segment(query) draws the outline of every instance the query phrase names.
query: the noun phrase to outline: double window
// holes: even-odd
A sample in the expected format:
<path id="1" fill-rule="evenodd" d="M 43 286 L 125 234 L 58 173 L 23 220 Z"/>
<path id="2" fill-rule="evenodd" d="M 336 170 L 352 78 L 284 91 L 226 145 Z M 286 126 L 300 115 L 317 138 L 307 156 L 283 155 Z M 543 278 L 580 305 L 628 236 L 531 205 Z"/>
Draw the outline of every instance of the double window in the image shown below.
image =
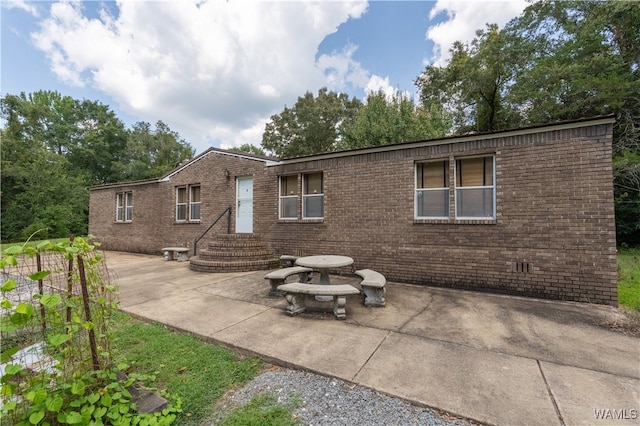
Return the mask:
<path id="1" fill-rule="evenodd" d="M 116 194 L 116 222 L 131 222 L 133 215 L 133 192 L 121 192 Z"/>
<path id="2" fill-rule="evenodd" d="M 185 186 L 176 187 L 176 207 L 175 216 L 177 222 L 187 222 L 185 221 L 199 222 L 201 215 L 201 190 L 200 185 L 191 185 Z"/>
<path id="3" fill-rule="evenodd" d="M 279 218 L 282 220 L 298 220 L 298 206 L 302 201 L 302 219 L 323 219 L 324 214 L 323 174 L 321 172 L 298 175 L 280 176 L 279 181 Z M 302 197 L 300 197 L 299 190 L 300 186 L 302 190 Z M 299 179 L 301 179 L 301 184 L 299 187 Z"/>
<path id="4" fill-rule="evenodd" d="M 457 158 L 454 163 L 454 182 L 450 178 L 450 160 L 444 160 L 416 163 L 415 215 L 416 219 L 450 219 L 450 198 L 453 186 L 455 202 L 455 219 L 495 219 L 495 156 L 483 156 L 481 157 Z"/>

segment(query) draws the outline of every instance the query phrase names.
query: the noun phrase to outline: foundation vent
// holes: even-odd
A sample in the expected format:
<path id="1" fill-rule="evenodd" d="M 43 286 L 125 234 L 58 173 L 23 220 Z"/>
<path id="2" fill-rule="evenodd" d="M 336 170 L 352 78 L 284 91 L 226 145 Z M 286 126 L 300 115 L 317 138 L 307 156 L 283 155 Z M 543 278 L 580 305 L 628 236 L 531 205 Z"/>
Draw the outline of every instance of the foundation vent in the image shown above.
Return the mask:
<path id="1" fill-rule="evenodd" d="M 511 268 L 512 272 L 517 273 L 524 273 L 526 274 L 533 273 L 534 269 L 534 268 L 533 264 L 529 262 L 524 262 L 514 261 L 512 262 L 511 263 Z"/>

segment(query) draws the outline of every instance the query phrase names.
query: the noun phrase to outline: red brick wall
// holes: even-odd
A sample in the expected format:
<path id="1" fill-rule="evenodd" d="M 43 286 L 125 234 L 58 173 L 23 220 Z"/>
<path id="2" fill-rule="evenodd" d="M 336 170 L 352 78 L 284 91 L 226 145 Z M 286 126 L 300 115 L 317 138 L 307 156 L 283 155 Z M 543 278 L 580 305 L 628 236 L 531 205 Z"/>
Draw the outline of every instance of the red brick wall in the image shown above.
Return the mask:
<path id="1" fill-rule="evenodd" d="M 280 255 L 344 254 L 354 258 L 354 268 L 371 268 L 383 273 L 388 280 L 595 303 L 617 305 L 615 242 L 611 156 L 612 125 L 602 124 L 563 130 L 540 131 L 530 134 L 499 134 L 492 138 L 458 138 L 436 142 L 427 146 L 407 144 L 379 152 L 355 151 L 325 159 L 317 157 L 265 167 L 265 162 L 212 152 L 174 175 L 168 182 L 131 186 L 134 196 L 134 221 L 130 224 L 115 224 L 115 193 L 128 187 L 105 187 L 91 192 L 90 231 L 109 249 L 158 253 L 163 245 L 191 246 L 193 240 L 229 205 L 235 204 L 235 176 L 254 176 L 254 230 Z M 456 220 L 452 193 L 450 220 L 414 220 L 414 185 L 415 162 L 449 158 L 452 182 L 454 159 L 473 155 L 495 155 L 496 175 L 496 220 Z M 324 220 L 278 220 L 278 176 L 314 172 L 324 172 Z M 200 183 L 202 194 L 202 220 L 200 224 L 178 224 L 174 222 L 175 186 Z M 227 232 L 225 219 L 212 232 Z M 229 181 L 223 174 L 229 169 Z"/>
<path id="2" fill-rule="evenodd" d="M 383 273 L 390 280 L 596 303 L 617 304 L 615 244 L 611 154 L 611 125 L 465 142 L 358 155 L 267 168 L 275 182 L 277 175 L 319 170 L 324 172 L 325 211 L 322 223 L 274 221 L 266 237 L 278 252 L 305 255 L 324 253 L 349 255 L 355 259 L 355 268 L 371 268 Z M 496 157 L 496 219 L 492 221 L 414 220 L 414 165 L 417 160 L 449 159 L 451 168 L 455 157 L 492 154 Z"/>
<path id="3" fill-rule="evenodd" d="M 92 189 L 91 194 L 89 222 L 89 231 L 106 249 L 132 252 L 159 253 L 162 247 L 171 246 L 193 247 L 194 239 L 202 234 L 228 206 L 234 206 L 236 190 L 236 178 L 250 176 L 254 177 L 254 196 L 259 200 L 264 199 L 265 173 L 264 161 L 260 161 L 232 155 L 227 155 L 214 151 L 202 155 L 200 159 L 170 177 L 167 181 L 129 185 L 106 186 Z M 201 186 L 201 218 L 199 222 L 179 222 L 175 221 L 176 187 L 197 184 Z M 116 223 L 115 218 L 116 192 L 132 191 L 134 199 L 133 220 L 129 223 Z M 209 236 L 218 233 L 227 233 L 227 216 L 225 215 L 199 243 L 197 247 L 205 247 Z M 265 218 L 254 213 L 254 233 L 259 233 L 259 226 L 264 223 Z M 235 231 L 235 208 L 232 209 L 231 232 Z"/>

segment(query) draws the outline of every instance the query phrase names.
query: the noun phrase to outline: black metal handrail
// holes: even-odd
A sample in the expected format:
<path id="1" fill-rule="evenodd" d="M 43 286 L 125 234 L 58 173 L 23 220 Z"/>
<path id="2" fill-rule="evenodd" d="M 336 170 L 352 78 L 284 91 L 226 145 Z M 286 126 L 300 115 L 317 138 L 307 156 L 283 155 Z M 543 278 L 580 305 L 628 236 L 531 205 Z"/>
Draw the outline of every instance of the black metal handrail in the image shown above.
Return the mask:
<path id="1" fill-rule="evenodd" d="M 232 207 L 230 206 L 225 209 L 211 225 L 198 237 L 194 240 L 193 249 L 193 255 L 195 256 L 197 252 L 197 244 L 217 223 L 227 212 L 228 219 L 227 228 L 227 234 L 230 234 L 231 220 L 231 215 Z"/>

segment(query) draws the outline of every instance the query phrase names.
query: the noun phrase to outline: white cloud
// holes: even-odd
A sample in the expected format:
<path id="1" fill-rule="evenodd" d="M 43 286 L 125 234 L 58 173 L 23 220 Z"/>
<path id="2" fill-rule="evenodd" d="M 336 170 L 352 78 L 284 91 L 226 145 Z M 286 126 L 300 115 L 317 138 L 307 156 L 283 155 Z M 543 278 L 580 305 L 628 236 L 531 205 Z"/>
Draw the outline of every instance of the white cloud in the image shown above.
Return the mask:
<path id="1" fill-rule="evenodd" d="M 340 52 L 333 51 L 330 55 L 324 54 L 319 57 L 317 61 L 318 67 L 324 71 L 327 88 L 334 90 L 341 90 L 348 86 L 365 87 L 369 79 L 369 72 L 363 68 L 360 63 L 352 59 L 353 56 L 357 49 L 357 45 L 349 44 Z"/>
<path id="2" fill-rule="evenodd" d="M 375 93 L 382 91 L 389 100 L 396 94 L 397 90 L 390 84 L 390 80 L 388 76 L 384 78 L 376 75 L 372 75 L 365 88 L 365 92 L 368 94 Z"/>
<path id="3" fill-rule="evenodd" d="M 28 3 L 24 0 L 2 0 L 0 3 L 1 7 L 7 9 L 18 9 L 23 10 L 35 17 L 38 17 L 39 15 L 37 8 L 32 4 Z"/>
<path id="4" fill-rule="evenodd" d="M 450 56 L 449 49 L 455 41 L 470 42 L 475 36 L 475 32 L 479 29 L 485 29 L 487 24 L 496 24 L 501 28 L 508 22 L 519 15 L 530 4 L 525 0 L 438 0 L 431 11 L 429 18 L 433 20 L 442 14 L 446 14 L 446 20 L 429 28 L 426 34 L 426 38 L 433 41 L 435 45 L 433 52 L 433 57 L 425 62 L 438 66 L 445 65 Z"/>
<path id="5" fill-rule="evenodd" d="M 116 3 L 118 10 L 114 17 L 104 9 L 98 18 L 87 18 L 82 3 L 62 1 L 51 5 L 49 17 L 42 22 L 39 31 L 32 35 L 35 45 L 47 54 L 53 72 L 66 83 L 77 86 L 89 85 L 107 94 L 116 101 L 121 109 L 140 119 L 153 122 L 160 118 L 201 152 L 209 144 L 235 146 L 244 143 L 259 144 L 265 123 L 272 114 L 280 112 L 285 104 L 291 105 L 307 90 L 314 91 L 330 82 L 336 91 L 346 84 L 365 86 L 368 75 L 351 57 L 350 49 L 315 60 L 319 43 L 347 20 L 359 18 L 366 10 L 367 2 L 316 2 L 178 1 L 144 2 L 120 0 Z"/>

